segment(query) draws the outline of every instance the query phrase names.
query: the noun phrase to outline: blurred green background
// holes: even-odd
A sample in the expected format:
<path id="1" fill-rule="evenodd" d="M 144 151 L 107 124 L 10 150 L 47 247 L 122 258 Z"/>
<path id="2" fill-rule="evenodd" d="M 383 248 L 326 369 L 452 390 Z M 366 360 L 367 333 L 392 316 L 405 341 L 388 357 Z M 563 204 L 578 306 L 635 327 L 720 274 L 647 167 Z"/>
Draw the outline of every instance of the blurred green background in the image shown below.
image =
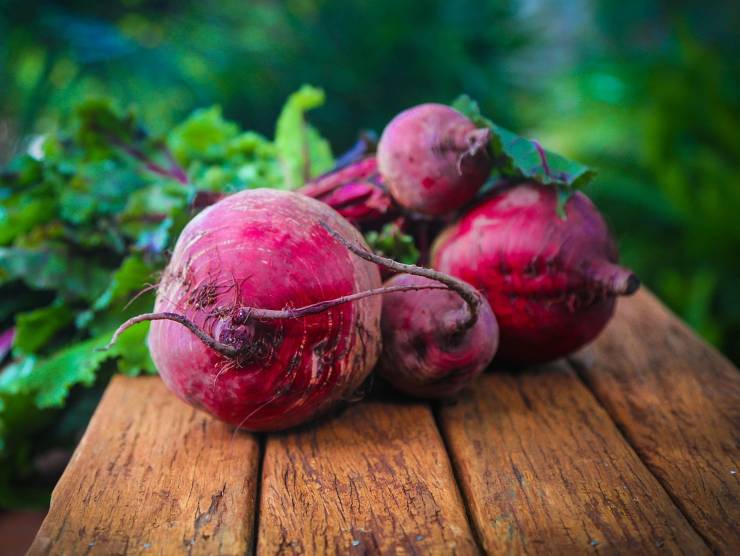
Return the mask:
<path id="1" fill-rule="evenodd" d="M 135 104 L 150 128 L 163 132 L 195 108 L 220 103 L 226 116 L 263 133 L 271 130 L 282 101 L 305 81 L 325 88 L 329 102 L 311 118 L 338 152 L 351 145 L 361 128 L 380 129 L 398 110 L 423 101 L 449 101 L 463 91 L 473 96 L 496 121 L 596 167 L 600 176 L 589 191 L 606 215 L 621 243 L 623 261 L 635 268 L 650 287 L 702 335 L 740 363 L 740 233 L 740 56 L 737 50 L 740 2 L 724 2 L 621 0 L 522 0 L 468 1 L 324 0 L 190 2 L 127 0 L 118 3 L 83 0 L 63 2 L 5 0 L 0 17 L 0 163 L 28 146 L 34 135 L 60 127 L 76 102 L 92 94 L 106 94 L 126 105 Z"/>

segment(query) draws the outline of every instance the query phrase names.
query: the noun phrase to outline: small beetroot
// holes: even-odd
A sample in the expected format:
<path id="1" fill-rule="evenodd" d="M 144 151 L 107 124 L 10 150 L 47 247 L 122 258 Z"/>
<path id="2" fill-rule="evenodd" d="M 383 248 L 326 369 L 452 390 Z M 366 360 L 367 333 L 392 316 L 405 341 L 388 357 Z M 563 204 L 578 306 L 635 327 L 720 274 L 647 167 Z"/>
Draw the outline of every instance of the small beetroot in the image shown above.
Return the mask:
<path id="1" fill-rule="evenodd" d="M 495 354 L 498 343 L 498 326 L 490 305 L 474 288 L 458 279 L 430 269 L 400 263 L 371 253 L 333 233 L 348 249 L 366 260 L 375 262 L 393 271 L 402 272 L 385 282 L 388 293 L 384 294 L 381 323 L 383 346 L 378 373 L 399 390 L 417 397 L 432 398 L 447 398 L 455 395 L 485 370 Z M 443 283 L 448 288 L 440 289 L 434 286 Z"/>
<path id="2" fill-rule="evenodd" d="M 617 265 L 617 249 L 599 212 L 583 193 L 574 193 L 565 206 L 566 218 L 559 218 L 557 211 L 557 190 L 553 187 L 529 182 L 504 188 L 470 211 L 441 234 L 433 246 L 432 266 L 469 282 L 485 294 L 498 320 L 501 333 L 499 356 L 508 361 L 523 363 L 548 361 L 572 352 L 595 338 L 613 315 L 616 296 L 634 293 L 640 282 L 633 273 Z"/>
<path id="3" fill-rule="evenodd" d="M 401 391 L 418 397 L 429 398 L 444 398 L 456 396 L 465 386 L 473 381 L 489 365 L 497 350 L 499 335 L 497 322 L 488 302 L 482 298 L 477 318 L 473 324 L 465 327 L 465 319 L 469 318 L 465 304 L 454 290 L 434 290 L 426 289 L 408 293 L 391 293 L 384 295 L 381 322 L 383 345 L 378 370 L 379 374 Z M 428 278 L 406 274 L 399 274 L 385 282 L 386 286 L 429 286 L 437 282 Z"/>
<path id="4" fill-rule="evenodd" d="M 378 145 L 378 162 L 380 171 L 394 199 L 403 207 L 426 215 L 437 216 L 455 211 L 473 198 L 490 174 L 492 163 L 488 150 L 490 139 L 490 129 L 477 129 L 470 120 L 449 106 L 431 103 L 417 106 L 398 114 L 384 130 Z"/>

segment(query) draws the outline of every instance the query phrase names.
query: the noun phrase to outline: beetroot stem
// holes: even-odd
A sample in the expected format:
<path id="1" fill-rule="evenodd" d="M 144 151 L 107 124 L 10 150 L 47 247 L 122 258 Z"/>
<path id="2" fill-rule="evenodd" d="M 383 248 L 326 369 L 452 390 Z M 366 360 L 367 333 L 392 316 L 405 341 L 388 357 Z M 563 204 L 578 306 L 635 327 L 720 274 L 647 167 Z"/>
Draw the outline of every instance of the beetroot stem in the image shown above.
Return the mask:
<path id="1" fill-rule="evenodd" d="M 301 307 L 276 310 L 247 307 L 240 307 L 233 319 L 234 324 L 244 324 L 251 318 L 262 320 L 293 319 L 320 313 L 339 305 L 372 296 L 395 292 L 434 289 L 449 289 L 445 286 L 434 286 L 405 285 L 376 288 L 355 293 Z M 146 313 L 130 318 L 118 327 L 108 344 L 99 351 L 106 351 L 114 345 L 122 333 L 132 326 L 145 321 L 164 320 L 171 320 L 184 326 L 200 339 L 208 347 L 224 356 L 232 358 L 238 355 L 238 350 L 232 346 L 219 342 L 186 317 L 177 313 L 168 312 Z"/>
<path id="2" fill-rule="evenodd" d="M 481 300 L 475 289 L 465 282 L 444 273 L 431 269 L 409 264 L 401 263 L 368 251 L 343 237 L 322 221 L 321 224 L 328 233 L 354 254 L 368 261 L 397 272 L 421 276 L 440 282 L 458 294 L 468 306 L 469 314 L 466 318 L 459 320 L 453 327 L 452 333 L 458 333 L 466 330 L 474 326 L 478 318 Z"/>

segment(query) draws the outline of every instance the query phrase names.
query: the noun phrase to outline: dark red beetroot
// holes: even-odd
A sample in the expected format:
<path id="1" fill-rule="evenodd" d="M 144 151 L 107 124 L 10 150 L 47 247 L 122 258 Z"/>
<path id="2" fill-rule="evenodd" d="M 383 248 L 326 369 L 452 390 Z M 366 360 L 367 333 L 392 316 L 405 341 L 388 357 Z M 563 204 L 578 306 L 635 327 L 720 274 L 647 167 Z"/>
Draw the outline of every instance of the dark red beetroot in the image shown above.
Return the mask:
<path id="1" fill-rule="evenodd" d="M 135 320 L 153 320 L 149 336 L 150 352 L 163 380 L 180 398 L 232 424 L 250 430 L 277 430 L 303 423 L 347 397 L 363 382 L 376 362 L 380 351 L 380 297 L 369 297 L 335 306 L 322 302 L 380 286 L 378 267 L 353 256 L 319 224 L 325 223 L 360 245 L 366 245 L 358 231 L 332 209 L 320 202 L 295 193 L 259 189 L 235 193 L 198 214 L 182 232 L 158 290 L 154 314 L 143 315 Z M 290 308 L 313 305 L 315 311 L 296 312 Z"/>
<path id="2" fill-rule="evenodd" d="M 385 282 L 388 290 L 400 290 L 384 294 L 381 323 L 383 346 L 378 372 L 396 388 L 414 396 L 428 398 L 442 398 L 454 396 L 481 373 L 490 363 L 497 349 L 499 334 L 496 319 L 487 301 L 469 285 L 455 278 L 433 270 L 404 264 L 376 255 L 349 243 L 339 235 L 332 232 L 347 248 L 361 257 L 402 273 Z M 446 285 L 444 289 L 434 288 L 439 283 Z M 414 287 L 417 291 L 407 292 Z"/>
<path id="3" fill-rule="evenodd" d="M 386 127 L 379 142 L 377 151 L 379 169 L 392 196 L 403 207 L 423 214 L 438 216 L 455 211 L 473 198 L 490 174 L 492 162 L 488 152 L 490 130 L 476 128 L 470 120 L 449 106 L 429 103 L 417 106 L 398 114 Z"/>
<path id="4" fill-rule="evenodd" d="M 640 282 L 633 273 L 617 265 L 617 249 L 599 212 L 584 194 L 576 193 L 566 204 L 567 219 L 557 216 L 557 195 L 554 187 L 528 183 L 508 187 L 470 211 L 442 233 L 433 246 L 432 266 L 469 282 L 485 294 L 498 320 L 501 333 L 499 356 L 504 360 L 523 363 L 548 361 L 572 352 L 595 338 L 613 315 L 616 296 L 634 293 Z"/>
<path id="5" fill-rule="evenodd" d="M 467 329 L 464 325 L 465 319 L 469 318 L 465 304 L 457 293 L 451 290 L 422 290 L 408 293 L 392 293 L 384 295 L 381 322 L 383 344 L 378 373 L 400 390 L 415 396 L 427 398 L 443 398 L 455 396 L 485 370 L 496 353 L 499 337 L 498 325 L 488 302 L 482 298 L 477 321 Z M 387 281 L 386 286 L 432 285 L 435 281 L 427 278 L 400 273 Z"/>

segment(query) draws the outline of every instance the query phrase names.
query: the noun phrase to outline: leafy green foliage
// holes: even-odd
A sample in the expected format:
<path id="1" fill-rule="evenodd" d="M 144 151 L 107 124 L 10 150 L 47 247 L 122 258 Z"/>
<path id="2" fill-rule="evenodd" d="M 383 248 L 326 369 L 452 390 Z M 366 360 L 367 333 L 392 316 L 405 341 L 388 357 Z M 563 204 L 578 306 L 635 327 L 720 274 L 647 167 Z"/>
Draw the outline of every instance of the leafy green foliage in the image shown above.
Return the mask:
<path id="1" fill-rule="evenodd" d="M 282 185 L 284 178 L 279 165 L 274 144 L 259 134 L 249 131 L 241 132 L 236 124 L 223 119 L 220 107 L 197 110 L 169 133 L 168 142 L 177 160 L 188 168 L 192 180 L 199 184 L 201 189 L 229 192 L 256 187 L 277 187 Z"/>
<path id="2" fill-rule="evenodd" d="M 11 361 L 0 372 L 0 483 L 0 505 L 19 496 L 12 486 L 17 478 L 33 477 L 33 459 L 39 449 L 48 449 L 71 438 L 52 426 L 77 391 L 104 383 L 114 370 L 129 375 L 156 372 L 146 344 L 148 323 L 126 330 L 111 350 L 101 351 L 121 321 L 151 309 L 158 276 L 179 233 L 194 213 L 190 205 L 198 191 L 228 192 L 253 187 L 294 188 L 306 178 L 334 166 L 328 143 L 307 123 L 305 112 L 323 103 L 323 92 L 306 86 L 290 98 L 279 119 L 274 142 L 224 119 L 218 107 L 196 111 L 166 136 L 151 135 L 133 111 L 120 111 L 109 101 L 98 99 L 83 102 L 76 110 L 71 133 L 61 132 L 47 137 L 37 158 L 21 154 L 0 175 L 0 331 L 14 330 Z M 36 439 L 45 430 L 43 443 Z"/>
<path id="3" fill-rule="evenodd" d="M 65 245 L 55 242 L 51 242 L 33 249 L 19 248 L 0 248 L 0 284 L 21 279 L 29 288 L 41 290 L 57 290 L 60 296 L 66 299 L 92 299 L 101 292 L 108 278 L 108 272 L 102 267 L 90 264 L 89 260 L 71 255 Z"/>
<path id="4" fill-rule="evenodd" d="M 285 186 L 289 189 L 295 189 L 301 186 L 312 177 L 316 177 L 332 168 L 333 164 L 333 159 L 330 146 L 305 119 L 305 113 L 310 110 L 321 106 L 324 102 L 325 96 L 322 90 L 309 86 L 303 86 L 300 90 L 290 96 L 277 122 L 275 136 L 275 144 L 280 162 L 284 168 Z"/>
<path id="5" fill-rule="evenodd" d="M 15 318 L 15 336 L 13 344 L 17 354 L 29 354 L 36 353 L 45 345 L 62 329 L 72 323 L 74 316 L 72 309 L 61 300 L 57 300 L 51 305 L 22 313 L 18 313 Z"/>
<path id="6" fill-rule="evenodd" d="M 33 357 L 24 358 L 6 367 L 0 377 L 0 395 L 30 395 L 39 409 L 62 406 L 72 385 L 79 384 L 90 386 L 94 383 L 97 370 L 105 360 L 119 355 L 118 350 L 99 351 L 111 336 L 107 335 L 94 338 L 74 344 L 59 351 L 50 357 L 40 360 Z"/>
<path id="7" fill-rule="evenodd" d="M 196 159 L 211 160 L 222 160 L 226 157 L 229 143 L 239 135 L 239 128 L 235 123 L 224 120 L 221 108 L 216 106 L 206 109 L 196 110 L 191 116 L 170 133 L 169 144 L 176 158 L 182 163 L 186 165 Z"/>
<path id="8" fill-rule="evenodd" d="M 365 233 L 365 239 L 372 250 L 386 257 L 408 264 L 417 264 L 420 254 L 415 244 L 413 237 L 404 233 L 396 223 L 392 222 L 384 225 L 380 231 L 371 230 Z"/>

